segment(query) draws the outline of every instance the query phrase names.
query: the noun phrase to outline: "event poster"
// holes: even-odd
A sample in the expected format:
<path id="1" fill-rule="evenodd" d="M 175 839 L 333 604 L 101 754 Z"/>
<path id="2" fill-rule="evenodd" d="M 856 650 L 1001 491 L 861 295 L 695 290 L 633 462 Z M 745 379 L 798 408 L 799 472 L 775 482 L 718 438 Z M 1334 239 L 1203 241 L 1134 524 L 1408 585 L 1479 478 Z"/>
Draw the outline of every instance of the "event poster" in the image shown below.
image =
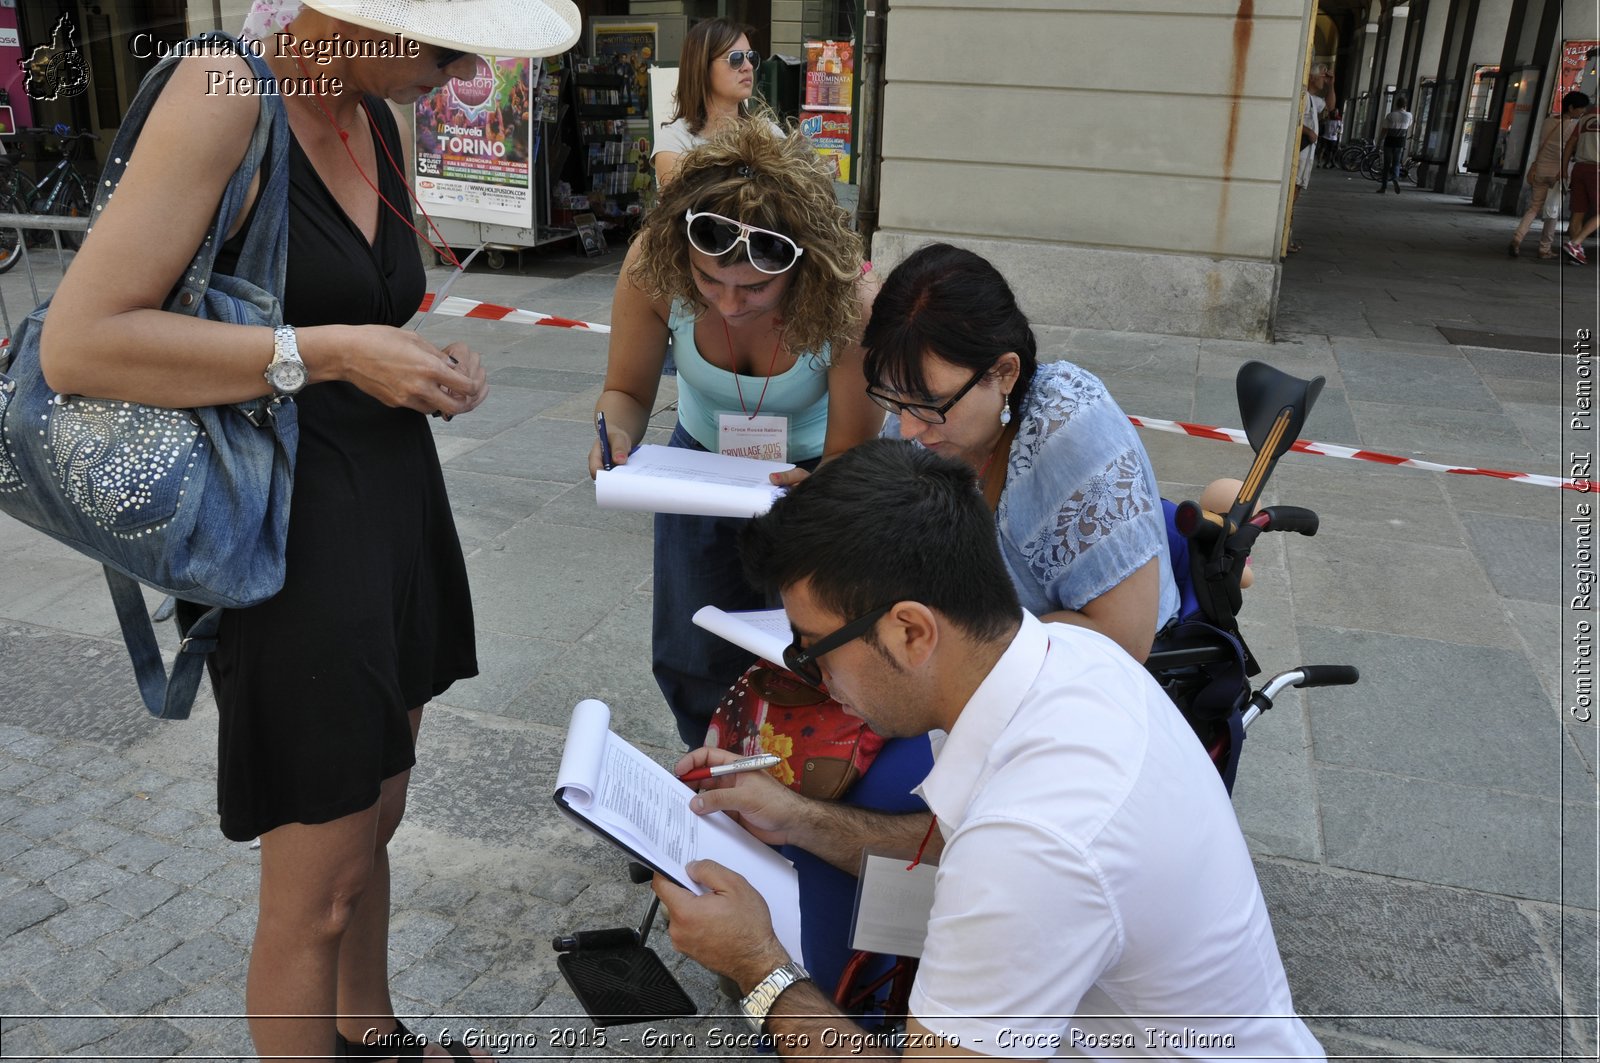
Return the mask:
<path id="1" fill-rule="evenodd" d="M 813 110 L 851 111 L 853 104 L 853 84 L 854 62 L 853 46 L 850 41 L 806 41 L 805 97 L 803 107 Z"/>
<path id="2" fill-rule="evenodd" d="M 533 135 L 532 88 L 538 74 L 537 59 L 480 57 L 474 78 L 453 80 L 419 99 L 415 105 L 415 190 L 424 207 L 442 216 L 465 220 L 531 227 L 535 219 L 533 159 L 538 147 Z"/>
<path id="3" fill-rule="evenodd" d="M 1561 66 L 1557 84 L 1551 98 L 1551 114 L 1560 114 L 1562 97 L 1572 91 L 1583 91 L 1594 97 L 1597 85 L 1596 68 L 1600 58 L 1587 54 L 1600 46 L 1600 40 L 1567 40 L 1563 42 Z"/>
<path id="4" fill-rule="evenodd" d="M 32 126 L 31 102 L 24 87 L 23 58 L 15 0 L 0 0 L 0 89 L 6 93 L 7 105 L 0 113 L 0 120 L 4 120 L 5 127 L 0 129 L 0 133 L 14 133 L 19 127 Z"/>
<path id="5" fill-rule="evenodd" d="M 804 109 L 800 112 L 800 130 L 811 142 L 817 154 L 829 160 L 835 168 L 835 180 L 846 183 L 851 180 L 850 171 L 852 144 L 852 116 L 850 112 L 820 111 Z"/>

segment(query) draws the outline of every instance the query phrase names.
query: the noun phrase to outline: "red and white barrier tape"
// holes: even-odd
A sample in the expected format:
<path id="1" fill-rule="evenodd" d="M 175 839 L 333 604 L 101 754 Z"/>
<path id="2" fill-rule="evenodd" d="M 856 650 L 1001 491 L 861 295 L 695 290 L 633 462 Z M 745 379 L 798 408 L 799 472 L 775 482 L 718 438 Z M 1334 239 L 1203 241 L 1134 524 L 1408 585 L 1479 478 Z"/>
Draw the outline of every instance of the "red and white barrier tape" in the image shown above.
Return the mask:
<path id="1" fill-rule="evenodd" d="M 1481 476 L 1541 486 L 1550 486 L 1586 493 L 1597 490 L 1594 481 L 1442 464 L 1334 444 L 1297 440 L 1290 449 L 1297 452 L 1461 475 Z M 603 333 L 611 332 L 609 325 L 585 322 L 526 310 L 455 297 L 447 297 L 434 312 L 442 315 L 568 328 Z M 1241 430 L 1129 415 L 1129 419 L 1135 426 L 1165 432 L 1248 445 L 1247 435 Z M 427 311 L 433 303 L 434 293 L 427 293 L 418 311 Z"/>
<path id="2" fill-rule="evenodd" d="M 433 312 L 442 315 L 488 320 L 503 320 L 518 323 L 550 326 L 588 331 L 605 334 L 611 332 L 610 325 L 587 322 L 451 296 L 444 299 Z M 435 299 L 434 293 L 428 293 L 423 298 L 418 312 L 427 312 Z"/>
<path id="3" fill-rule="evenodd" d="M 1527 473 L 1448 465 L 1333 444 L 1298 440 L 1290 447 L 1293 451 L 1453 474 L 1481 476 L 1587 493 L 1597 490 L 1594 481 Z M 1132 416 L 1128 419 L 1136 426 L 1154 430 L 1248 445 L 1248 439 L 1243 430 Z"/>

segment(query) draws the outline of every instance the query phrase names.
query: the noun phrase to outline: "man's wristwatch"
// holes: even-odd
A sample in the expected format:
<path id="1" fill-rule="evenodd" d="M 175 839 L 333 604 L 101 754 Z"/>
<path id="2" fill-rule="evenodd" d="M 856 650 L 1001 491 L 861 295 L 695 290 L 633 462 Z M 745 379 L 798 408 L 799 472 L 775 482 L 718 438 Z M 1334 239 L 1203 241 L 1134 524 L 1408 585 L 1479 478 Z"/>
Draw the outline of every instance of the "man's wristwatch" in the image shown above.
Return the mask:
<path id="1" fill-rule="evenodd" d="M 744 997 L 739 1002 L 740 1009 L 758 1034 L 764 1032 L 764 1026 L 769 1013 L 781 994 L 796 982 L 811 981 L 811 976 L 797 963 L 791 962 L 774 969 Z"/>
<path id="2" fill-rule="evenodd" d="M 281 325 L 274 328 L 274 357 L 265 370 L 264 377 L 279 397 L 296 395 L 308 381 L 308 373 L 299 353 L 294 327 Z"/>

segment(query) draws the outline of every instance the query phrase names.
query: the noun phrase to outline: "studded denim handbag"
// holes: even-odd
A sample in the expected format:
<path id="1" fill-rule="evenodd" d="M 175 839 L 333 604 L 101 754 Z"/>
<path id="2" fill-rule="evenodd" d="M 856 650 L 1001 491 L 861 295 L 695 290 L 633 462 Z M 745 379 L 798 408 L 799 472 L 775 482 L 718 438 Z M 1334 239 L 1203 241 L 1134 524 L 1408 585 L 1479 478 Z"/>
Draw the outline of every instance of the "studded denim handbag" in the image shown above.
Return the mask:
<path id="1" fill-rule="evenodd" d="M 147 709 L 161 719 L 187 718 L 224 609 L 263 602 L 281 588 L 298 424 L 294 402 L 263 399 L 237 405 L 180 410 L 53 392 L 39 370 L 39 340 L 49 300 L 24 319 L 0 357 L 0 510 L 102 563 Z M 279 325 L 287 250 L 288 126 L 280 96 L 262 93 L 260 115 L 245 157 L 225 189 L 216 218 L 164 310 L 240 325 Z M 91 214 L 91 223 L 115 191 L 140 130 L 179 58 L 160 63 L 144 80 L 112 146 Z M 211 607 L 186 631 L 168 677 L 139 584 Z M 258 171 L 263 181 L 234 275 L 213 273 L 213 264 Z M 259 79 L 273 77 L 263 62 L 223 34 L 205 34 L 196 41 L 232 41 Z"/>

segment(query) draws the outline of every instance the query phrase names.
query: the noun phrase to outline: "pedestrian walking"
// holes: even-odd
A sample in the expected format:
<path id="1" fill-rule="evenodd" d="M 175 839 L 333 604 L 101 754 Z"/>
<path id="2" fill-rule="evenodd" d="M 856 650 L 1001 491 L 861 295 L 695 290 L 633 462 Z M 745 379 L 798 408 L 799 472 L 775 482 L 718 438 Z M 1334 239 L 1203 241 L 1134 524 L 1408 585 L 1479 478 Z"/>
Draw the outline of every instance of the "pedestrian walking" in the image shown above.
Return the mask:
<path id="1" fill-rule="evenodd" d="M 1378 193 L 1382 194 L 1391 180 L 1395 194 L 1400 194 L 1400 181 L 1407 140 L 1414 122 L 1414 117 L 1407 108 L 1408 100 L 1404 94 L 1395 94 L 1391 111 L 1384 118 L 1382 124 L 1382 150 L 1383 158 Z"/>
<path id="2" fill-rule="evenodd" d="M 1522 243 L 1535 219 L 1544 216 L 1539 253 L 1541 259 L 1555 259 L 1554 238 L 1560 216 L 1560 207 L 1566 170 L 1563 159 L 1565 144 L 1575 129 L 1580 118 L 1590 105 L 1589 97 L 1582 92 L 1572 91 L 1563 96 L 1561 114 L 1546 119 L 1533 160 L 1524 178 L 1531 191 L 1530 203 L 1512 236 L 1508 250 L 1511 257 L 1518 257 Z"/>

